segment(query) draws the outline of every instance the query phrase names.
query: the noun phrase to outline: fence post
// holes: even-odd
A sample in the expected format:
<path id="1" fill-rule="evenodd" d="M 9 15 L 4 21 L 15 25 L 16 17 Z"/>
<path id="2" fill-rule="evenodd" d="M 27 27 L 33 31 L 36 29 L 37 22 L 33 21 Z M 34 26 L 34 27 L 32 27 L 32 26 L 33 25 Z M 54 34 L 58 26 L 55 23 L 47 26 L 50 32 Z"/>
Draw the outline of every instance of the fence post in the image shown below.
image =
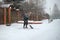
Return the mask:
<path id="1" fill-rule="evenodd" d="M 3 8 L 4 12 L 4 24 L 6 24 L 6 8 Z"/>
<path id="2" fill-rule="evenodd" d="M 11 22 L 11 7 L 8 7 L 8 23 L 10 26 Z"/>

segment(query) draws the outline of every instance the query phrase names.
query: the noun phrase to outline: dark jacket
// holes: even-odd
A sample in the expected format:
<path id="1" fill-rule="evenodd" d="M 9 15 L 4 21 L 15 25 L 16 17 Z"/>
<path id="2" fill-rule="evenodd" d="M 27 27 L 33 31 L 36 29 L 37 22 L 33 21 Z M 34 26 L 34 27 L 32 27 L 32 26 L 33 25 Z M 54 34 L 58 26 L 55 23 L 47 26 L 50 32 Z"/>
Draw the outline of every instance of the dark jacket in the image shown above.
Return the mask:
<path id="1" fill-rule="evenodd" d="M 26 21 L 29 19 L 28 14 L 27 16 L 25 13 L 24 18 L 23 20 Z"/>

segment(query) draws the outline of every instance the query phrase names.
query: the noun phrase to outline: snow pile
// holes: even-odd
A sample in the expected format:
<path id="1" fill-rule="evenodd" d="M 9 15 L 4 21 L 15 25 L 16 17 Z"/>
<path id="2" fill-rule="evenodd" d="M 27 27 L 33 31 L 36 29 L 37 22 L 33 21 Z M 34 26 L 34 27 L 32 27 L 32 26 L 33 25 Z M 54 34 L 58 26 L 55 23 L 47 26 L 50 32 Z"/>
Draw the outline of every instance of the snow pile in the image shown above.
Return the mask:
<path id="1" fill-rule="evenodd" d="M 43 22 L 39 21 L 28 20 L 28 23 L 31 24 L 43 24 L 41 23 Z M 24 23 L 24 21 L 18 21 L 18 23 Z"/>

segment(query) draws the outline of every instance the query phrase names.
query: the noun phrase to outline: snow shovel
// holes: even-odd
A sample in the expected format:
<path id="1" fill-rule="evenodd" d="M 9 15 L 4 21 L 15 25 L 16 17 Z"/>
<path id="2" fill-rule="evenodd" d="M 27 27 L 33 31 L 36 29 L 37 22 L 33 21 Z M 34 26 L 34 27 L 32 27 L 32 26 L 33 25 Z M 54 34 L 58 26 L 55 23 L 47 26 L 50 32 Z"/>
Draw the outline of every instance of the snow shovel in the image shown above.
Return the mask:
<path id="1" fill-rule="evenodd" d="M 30 25 L 29 25 L 32 30 L 34 28 Z"/>

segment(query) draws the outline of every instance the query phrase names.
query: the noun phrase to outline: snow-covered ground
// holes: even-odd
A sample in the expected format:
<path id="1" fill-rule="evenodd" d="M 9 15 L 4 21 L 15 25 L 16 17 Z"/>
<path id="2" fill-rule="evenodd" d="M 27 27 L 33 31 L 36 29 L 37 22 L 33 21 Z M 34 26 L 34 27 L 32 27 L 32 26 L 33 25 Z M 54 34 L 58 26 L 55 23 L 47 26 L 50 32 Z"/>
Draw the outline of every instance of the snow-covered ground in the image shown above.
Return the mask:
<path id="1" fill-rule="evenodd" d="M 11 24 L 11 26 L 0 25 L 0 40 L 60 40 L 60 19 L 55 19 L 53 22 L 49 23 L 48 24 L 48 20 L 43 20 L 43 22 L 42 20 L 43 24 L 30 24 L 27 26 L 29 27 L 29 25 L 31 25 L 35 28 L 34 29 L 28 28 L 29 29 L 23 29 L 23 24 L 15 23 Z"/>

